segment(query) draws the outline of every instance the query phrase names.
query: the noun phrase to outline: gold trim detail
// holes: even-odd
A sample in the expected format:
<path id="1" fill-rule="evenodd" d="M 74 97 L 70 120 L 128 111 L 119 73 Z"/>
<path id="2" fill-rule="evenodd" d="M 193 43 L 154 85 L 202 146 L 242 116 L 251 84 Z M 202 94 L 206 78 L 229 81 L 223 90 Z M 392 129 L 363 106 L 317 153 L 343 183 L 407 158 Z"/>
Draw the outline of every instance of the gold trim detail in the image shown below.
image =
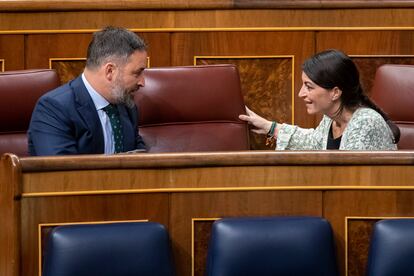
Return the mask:
<path id="1" fill-rule="evenodd" d="M 295 67 L 295 56 L 293 55 L 260 55 L 256 56 L 252 55 L 248 55 L 244 56 L 194 56 L 193 62 L 195 66 L 196 64 L 197 66 L 197 59 L 265 59 L 276 58 L 274 59 L 281 58 L 290 58 L 292 61 L 292 68 L 291 82 L 292 80 L 291 87 L 292 85 L 291 92 L 291 115 L 292 121 L 291 119 L 291 124 L 294 124 L 294 120 L 295 100 Z"/>
<path id="2" fill-rule="evenodd" d="M 194 234 L 195 222 L 204 221 L 215 221 L 220 219 L 222 218 L 192 218 L 191 225 L 191 275 L 194 276 L 195 268 L 194 262 L 195 252 L 195 239 Z"/>
<path id="3" fill-rule="evenodd" d="M 107 190 L 91 190 L 79 191 L 57 192 L 35 192 L 23 193 L 20 195 L 24 198 L 37 197 L 60 196 L 89 195 L 121 194 L 150 193 L 162 193 L 185 192 L 204 192 L 237 191 L 261 191 L 284 190 L 304 191 L 309 190 L 331 191 L 332 190 L 414 190 L 414 186 L 270 186 L 268 187 L 228 187 L 206 188 L 170 188 L 148 189 L 129 189 Z"/>
<path id="4" fill-rule="evenodd" d="M 5 59 L 0 59 L 1 67 L 1 72 L 4 72 L 5 70 Z"/>
<path id="5" fill-rule="evenodd" d="M 86 58 L 49 58 L 49 69 L 53 69 L 52 66 L 52 62 L 61 61 L 86 61 Z"/>
<path id="6" fill-rule="evenodd" d="M 198 32 L 221 31 L 269 31 L 413 31 L 414 27 L 371 27 L 367 26 L 363 27 L 336 27 L 332 26 L 330 27 L 236 27 L 222 28 L 224 27 L 210 28 L 205 27 L 197 28 L 128 28 L 133 32 L 142 32 L 140 33 L 149 32 Z M 23 30 L 1 30 L 0 35 L 5 34 L 68 34 L 87 33 L 91 33 L 101 30 L 99 29 L 69 29 L 65 30 L 53 29 L 49 30 L 45 29 L 27 29 Z"/>
<path id="7" fill-rule="evenodd" d="M 373 220 L 392 219 L 410 219 L 414 218 L 414 217 L 406 216 L 408 217 L 394 217 L 392 216 L 388 217 L 382 216 L 374 217 L 354 216 L 345 216 L 345 275 L 348 276 L 348 221 L 351 220 Z"/>
<path id="8" fill-rule="evenodd" d="M 42 231 L 42 227 L 58 226 L 69 225 L 77 225 L 98 224 L 104 224 L 121 223 L 142 222 L 149 222 L 148 218 L 143 220 L 130 220 L 110 221 L 97 221 L 77 222 L 56 223 L 42 223 L 38 224 L 38 252 L 39 276 L 43 275 L 42 274 Z"/>

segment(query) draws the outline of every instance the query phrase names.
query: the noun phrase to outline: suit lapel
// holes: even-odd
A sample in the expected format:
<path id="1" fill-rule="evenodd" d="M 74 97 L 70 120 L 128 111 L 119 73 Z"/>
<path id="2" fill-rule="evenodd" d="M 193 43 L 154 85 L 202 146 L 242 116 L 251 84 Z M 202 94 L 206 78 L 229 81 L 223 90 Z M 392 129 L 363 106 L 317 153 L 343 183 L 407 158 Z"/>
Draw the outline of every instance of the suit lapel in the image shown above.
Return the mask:
<path id="1" fill-rule="evenodd" d="M 83 82 L 81 77 L 77 77 L 71 84 L 73 90 L 75 95 L 75 99 L 76 105 L 77 110 L 90 130 L 92 151 L 95 153 L 104 153 L 104 145 L 103 132 L 99 117 L 97 113 L 96 108 Z"/>

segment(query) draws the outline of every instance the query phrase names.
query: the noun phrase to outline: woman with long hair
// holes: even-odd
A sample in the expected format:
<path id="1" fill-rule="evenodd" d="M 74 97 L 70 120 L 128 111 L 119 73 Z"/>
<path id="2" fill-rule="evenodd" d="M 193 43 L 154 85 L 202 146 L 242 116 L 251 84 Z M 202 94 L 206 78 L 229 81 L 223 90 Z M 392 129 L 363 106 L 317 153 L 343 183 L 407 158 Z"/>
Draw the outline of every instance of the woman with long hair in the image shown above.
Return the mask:
<path id="1" fill-rule="evenodd" d="M 314 129 L 304 129 L 294 125 L 282 124 L 264 119 L 246 107 L 247 115 L 239 115 L 240 119 L 246 121 L 254 127 L 253 132 L 260 134 L 266 134 L 268 141 L 276 140 L 276 150 L 318 150 L 329 149 L 352 150 L 397 150 L 396 144 L 399 140 L 400 132 L 398 128 L 379 107 L 374 104 L 363 91 L 360 83 L 358 69 L 350 57 L 338 50 L 329 50 L 318 53 L 303 63 L 302 81 L 303 84 L 298 95 L 304 100 L 308 114 L 322 114 L 323 118 L 318 126 Z"/>

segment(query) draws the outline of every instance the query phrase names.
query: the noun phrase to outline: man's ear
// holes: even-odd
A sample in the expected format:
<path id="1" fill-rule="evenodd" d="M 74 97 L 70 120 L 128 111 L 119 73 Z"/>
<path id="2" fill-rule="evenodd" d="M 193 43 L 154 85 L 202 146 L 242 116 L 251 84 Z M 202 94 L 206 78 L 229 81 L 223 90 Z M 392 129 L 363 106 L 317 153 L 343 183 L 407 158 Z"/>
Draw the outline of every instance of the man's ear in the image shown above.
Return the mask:
<path id="1" fill-rule="evenodd" d="M 113 81 L 111 80 L 115 79 L 116 73 L 117 68 L 115 64 L 111 62 L 109 62 L 103 65 L 104 66 L 103 70 L 104 68 L 105 78 L 109 81 Z"/>
<path id="2" fill-rule="evenodd" d="M 336 101 L 336 100 L 340 99 L 340 98 L 342 94 L 342 90 L 337 87 L 334 87 L 332 90 L 332 101 Z"/>

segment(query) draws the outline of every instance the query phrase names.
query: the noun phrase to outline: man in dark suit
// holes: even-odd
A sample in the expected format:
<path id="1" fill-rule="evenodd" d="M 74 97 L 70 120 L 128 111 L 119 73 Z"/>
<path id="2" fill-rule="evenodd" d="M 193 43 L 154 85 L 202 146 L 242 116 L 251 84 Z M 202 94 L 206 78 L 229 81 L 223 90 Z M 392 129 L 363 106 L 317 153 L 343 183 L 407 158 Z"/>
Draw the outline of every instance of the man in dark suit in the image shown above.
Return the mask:
<path id="1" fill-rule="evenodd" d="M 32 156 L 50 155 L 86 154 L 103 153 L 109 154 L 144 149 L 145 145 L 138 131 L 137 122 L 137 109 L 134 103 L 134 95 L 145 83 L 143 73 L 147 63 L 147 47 L 144 41 L 134 33 L 122 28 L 108 27 L 95 33 L 88 48 L 86 65 L 83 74 L 66 84 L 46 94 L 40 98 L 33 112 L 28 133 L 29 151 Z"/>

